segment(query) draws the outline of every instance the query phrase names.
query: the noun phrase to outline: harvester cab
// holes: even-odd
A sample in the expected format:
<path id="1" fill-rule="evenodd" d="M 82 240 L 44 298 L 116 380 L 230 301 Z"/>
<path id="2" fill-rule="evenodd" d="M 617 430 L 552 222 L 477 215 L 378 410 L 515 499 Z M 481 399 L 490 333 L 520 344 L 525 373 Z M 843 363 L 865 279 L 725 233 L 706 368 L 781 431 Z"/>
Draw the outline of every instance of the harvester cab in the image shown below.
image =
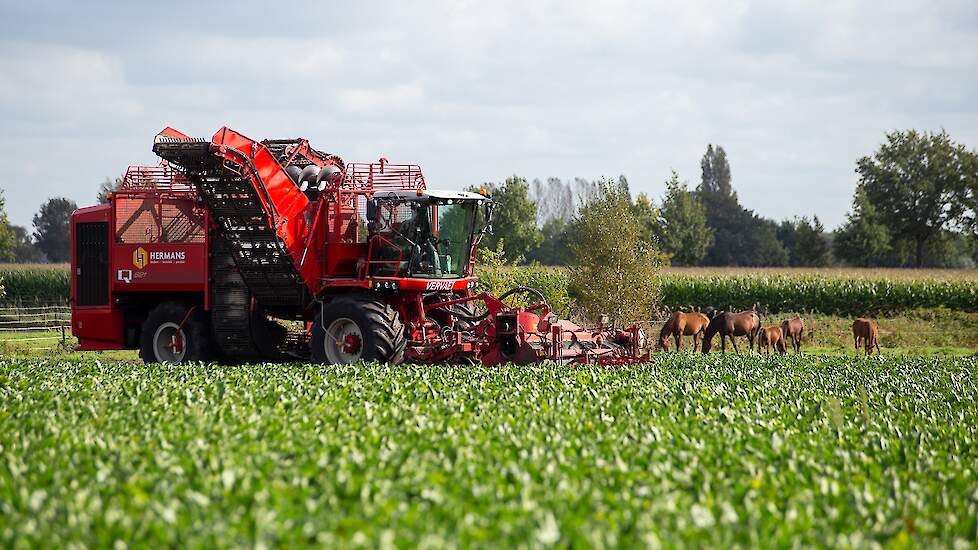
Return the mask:
<path id="1" fill-rule="evenodd" d="M 366 212 L 369 245 L 368 264 L 370 276 L 439 279 L 465 278 L 472 275 L 473 260 L 482 236 L 486 233 L 491 216 L 491 202 L 485 195 L 469 192 L 424 190 L 412 191 L 399 190 L 376 193 L 367 201 Z"/>

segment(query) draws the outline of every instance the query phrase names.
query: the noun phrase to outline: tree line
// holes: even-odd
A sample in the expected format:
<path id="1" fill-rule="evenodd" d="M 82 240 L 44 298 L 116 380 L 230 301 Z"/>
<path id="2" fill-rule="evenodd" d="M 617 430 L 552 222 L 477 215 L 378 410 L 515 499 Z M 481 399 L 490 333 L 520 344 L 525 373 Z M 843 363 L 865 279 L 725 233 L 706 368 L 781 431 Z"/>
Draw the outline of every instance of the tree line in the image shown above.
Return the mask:
<path id="1" fill-rule="evenodd" d="M 42 204 L 32 220 L 32 231 L 22 226 L 11 224 L 7 214 L 5 197 L 0 189 L 0 262 L 31 263 L 64 263 L 70 260 L 69 228 L 71 215 L 78 207 L 74 201 L 63 197 L 50 198 Z M 110 193 L 119 189 L 122 183 L 122 178 L 107 178 L 101 183 L 96 199 L 99 204 L 108 203 Z"/>
<path id="2" fill-rule="evenodd" d="M 70 256 L 69 227 L 70 215 L 78 208 L 74 201 L 61 197 L 49 199 L 42 204 L 39 210 L 33 217 L 33 232 L 22 226 L 10 224 L 7 213 L 5 197 L 0 189 L 0 261 L 22 263 L 63 263 L 68 261 Z"/>
<path id="3" fill-rule="evenodd" d="M 816 214 L 775 221 L 761 216 L 741 204 L 734 186 L 730 163 L 723 146 L 709 144 L 701 160 L 700 182 L 693 188 L 673 170 L 665 182 L 665 194 L 657 201 L 644 192 L 633 197 L 626 176 L 594 182 L 578 178 L 565 182 L 556 178 L 530 181 L 515 175 L 500 183 L 484 183 L 495 201 L 494 232 L 483 240 L 484 246 L 502 251 L 506 261 L 550 265 L 574 265 L 574 247 L 580 247 L 582 215 L 612 194 L 619 205 L 624 201 L 641 229 L 641 239 L 663 252 L 665 261 L 681 266 L 782 266 L 815 267 L 834 265 L 901 267 L 974 267 L 978 262 L 978 153 L 951 139 L 946 131 L 926 132 L 908 130 L 889 132 L 879 150 L 856 161 L 857 186 L 844 225 L 828 233 Z M 69 259 L 68 224 L 76 203 L 63 197 L 46 200 L 33 219 L 33 231 L 9 223 L 0 190 L 0 261 L 33 262 L 65 262 Z M 107 178 L 101 185 L 97 199 L 102 204 L 121 181 Z M 619 219 L 606 220 L 612 228 L 631 222 Z"/>
<path id="4" fill-rule="evenodd" d="M 502 183 L 485 183 L 496 203 L 493 234 L 484 241 L 493 248 L 503 240 L 507 261 L 567 266 L 574 262 L 572 248 L 580 239 L 577 220 L 609 184 L 629 202 L 631 214 L 641 221 L 644 237 L 657 246 L 674 266 L 773 266 L 818 267 L 836 265 L 902 267 L 974 267 L 978 262 L 975 213 L 978 184 L 978 154 L 953 141 L 946 132 L 905 131 L 888 132 L 885 143 L 875 152 L 856 161 L 857 186 L 846 222 L 835 231 L 827 232 L 816 214 L 775 221 L 759 215 L 741 204 L 733 184 L 730 164 L 723 146 L 709 145 L 701 160 L 700 184 L 692 188 L 674 170 L 665 183 L 665 193 L 658 202 L 644 192 L 632 198 L 627 177 L 590 183 L 578 178 L 567 184 L 556 178 L 529 181 L 514 175 Z M 609 219 L 607 223 L 614 225 L 622 221 Z"/>

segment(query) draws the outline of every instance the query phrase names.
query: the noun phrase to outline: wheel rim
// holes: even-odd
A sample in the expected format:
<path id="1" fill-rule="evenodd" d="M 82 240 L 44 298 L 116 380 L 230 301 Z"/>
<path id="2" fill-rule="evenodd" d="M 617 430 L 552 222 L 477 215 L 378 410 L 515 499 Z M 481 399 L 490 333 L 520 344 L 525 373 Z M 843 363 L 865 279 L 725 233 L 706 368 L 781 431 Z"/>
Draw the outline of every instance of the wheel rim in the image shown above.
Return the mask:
<path id="1" fill-rule="evenodd" d="M 166 362 L 177 363 L 182 361 L 186 354 L 186 335 L 184 331 L 178 324 L 171 322 L 160 324 L 154 335 L 153 341 L 155 357 L 160 362 Z"/>
<path id="2" fill-rule="evenodd" d="M 340 318 L 333 321 L 326 330 L 324 341 L 325 354 L 330 363 L 339 364 L 348 364 L 360 360 L 363 352 L 363 336 L 357 324 L 348 318 Z"/>

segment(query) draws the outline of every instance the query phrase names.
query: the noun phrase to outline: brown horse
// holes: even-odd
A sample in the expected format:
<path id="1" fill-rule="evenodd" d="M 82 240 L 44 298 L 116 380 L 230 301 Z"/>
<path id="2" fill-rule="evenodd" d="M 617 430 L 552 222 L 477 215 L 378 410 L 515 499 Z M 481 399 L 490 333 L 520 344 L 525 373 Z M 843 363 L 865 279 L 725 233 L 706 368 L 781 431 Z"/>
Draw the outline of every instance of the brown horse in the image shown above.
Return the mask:
<path id="1" fill-rule="evenodd" d="M 709 323 L 709 318 L 705 315 L 701 313 L 686 313 L 678 311 L 673 313 L 660 332 L 658 344 L 659 348 L 669 351 L 669 336 L 671 335 L 675 340 L 677 351 L 681 351 L 681 336 L 693 336 L 693 351 L 695 352 L 699 344 L 699 338 L 704 333 Z"/>
<path id="2" fill-rule="evenodd" d="M 745 311 L 739 313 L 719 312 L 712 318 L 706 330 L 702 347 L 702 352 L 707 353 L 711 350 L 713 336 L 720 332 L 722 350 L 725 354 L 726 337 L 730 337 L 735 352 L 739 353 L 735 337 L 740 336 L 747 336 L 749 343 L 749 349 L 753 350 L 754 340 L 761 328 L 761 320 L 759 314 L 755 311 Z"/>
<path id="3" fill-rule="evenodd" d="M 798 315 L 791 319 L 784 320 L 781 326 L 782 333 L 785 339 L 790 341 L 795 352 L 800 353 L 801 342 L 805 327 L 804 322 Z"/>
<path id="4" fill-rule="evenodd" d="M 853 323 L 852 329 L 853 331 L 855 349 L 858 351 L 861 340 L 864 345 L 866 356 L 871 355 L 874 346 L 878 355 L 881 354 L 879 343 L 878 328 L 875 322 L 869 319 L 863 318 L 858 318 Z"/>
<path id="5" fill-rule="evenodd" d="M 785 354 L 787 350 L 784 336 L 780 327 L 774 326 L 763 327 L 759 332 L 758 341 L 758 354 L 761 350 L 764 346 L 766 355 L 770 355 L 772 346 L 777 353 Z"/>

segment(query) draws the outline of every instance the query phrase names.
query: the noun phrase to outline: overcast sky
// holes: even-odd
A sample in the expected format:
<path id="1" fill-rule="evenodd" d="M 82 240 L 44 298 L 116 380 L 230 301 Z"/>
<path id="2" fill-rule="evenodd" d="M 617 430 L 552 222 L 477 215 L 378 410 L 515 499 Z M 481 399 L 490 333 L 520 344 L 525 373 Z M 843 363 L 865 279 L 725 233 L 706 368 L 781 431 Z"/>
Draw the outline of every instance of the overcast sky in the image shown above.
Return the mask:
<path id="1" fill-rule="evenodd" d="M 193 135 L 209 137 L 224 124 L 255 138 L 308 137 L 315 147 L 358 161 L 418 162 L 425 168 L 430 187 L 455 188 L 517 174 L 529 178 L 627 176 L 634 191 L 660 197 L 671 168 L 695 186 L 700 176 L 699 161 L 708 143 L 721 144 L 729 155 L 735 187 L 744 205 L 772 218 L 817 214 L 829 228 L 843 222 L 855 184 L 854 161 L 878 147 L 886 131 L 900 128 L 943 129 L 970 148 L 978 147 L 978 1 L 952 1 L 668 2 L 516 2 L 400 3 L 336 2 L 313 9 L 283 2 L 117 2 L 5 2 L 0 6 L 0 180 L 12 222 L 26 226 L 45 198 L 64 195 L 85 206 L 94 202 L 100 182 L 133 164 L 157 162 L 150 150 L 153 136 L 167 124 Z"/>

